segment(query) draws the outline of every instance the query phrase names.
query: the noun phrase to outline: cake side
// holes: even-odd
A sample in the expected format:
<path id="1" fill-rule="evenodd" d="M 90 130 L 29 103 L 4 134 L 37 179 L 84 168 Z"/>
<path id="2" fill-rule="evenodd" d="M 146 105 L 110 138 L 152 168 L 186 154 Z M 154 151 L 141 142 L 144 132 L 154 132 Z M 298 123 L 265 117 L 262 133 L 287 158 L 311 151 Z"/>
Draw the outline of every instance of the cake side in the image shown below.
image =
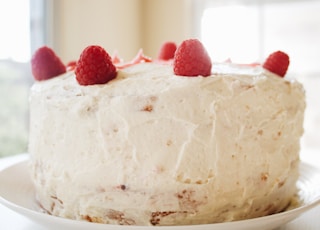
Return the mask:
<path id="1" fill-rule="evenodd" d="M 31 155 L 31 170 L 39 201 L 44 209 L 53 215 L 96 222 L 137 225 L 165 225 L 211 223 L 251 218 L 279 212 L 287 207 L 295 193 L 299 159 L 299 141 L 303 131 L 304 91 L 299 83 L 281 78 L 259 67 L 255 68 L 229 64 L 213 64 L 211 76 L 188 78 L 175 76 L 170 65 L 144 63 L 119 70 L 116 78 L 104 85 L 79 86 L 72 70 L 61 76 L 42 82 L 36 82 L 32 88 L 30 100 L 30 134 L 29 151 Z"/>

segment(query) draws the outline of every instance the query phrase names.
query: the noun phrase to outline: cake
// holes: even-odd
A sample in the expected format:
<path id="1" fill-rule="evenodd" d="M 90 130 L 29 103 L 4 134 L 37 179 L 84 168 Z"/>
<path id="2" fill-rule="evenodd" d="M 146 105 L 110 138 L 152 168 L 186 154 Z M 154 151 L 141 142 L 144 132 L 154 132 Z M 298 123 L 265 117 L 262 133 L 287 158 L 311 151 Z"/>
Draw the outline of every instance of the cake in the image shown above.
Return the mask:
<path id="1" fill-rule="evenodd" d="M 109 58 L 115 63 L 116 73 L 107 83 L 80 85 L 77 79 L 77 67 L 70 68 L 55 77 L 36 80 L 30 92 L 30 139 L 29 144 L 31 177 L 34 183 L 37 199 L 41 208 L 50 214 L 71 219 L 110 224 L 131 225 L 181 225 L 214 223 L 240 220 L 264 216 L 280 212 L 287 208 L 297 192 L 296 184 L 299 174 L 299 143 L 303 130 L 303 117 L 305 105 L 303 85 L 294 80 L 289 80 L 266 69 L 266 65 L 246 65 L 227 62 L 210 64 L 209 76 L 195 76 L 189 77 L 177 75 L 175 71 L 176 60 L 153 60 L 140 57 L 133 62 L 120 66 L 116 58 Z"/>

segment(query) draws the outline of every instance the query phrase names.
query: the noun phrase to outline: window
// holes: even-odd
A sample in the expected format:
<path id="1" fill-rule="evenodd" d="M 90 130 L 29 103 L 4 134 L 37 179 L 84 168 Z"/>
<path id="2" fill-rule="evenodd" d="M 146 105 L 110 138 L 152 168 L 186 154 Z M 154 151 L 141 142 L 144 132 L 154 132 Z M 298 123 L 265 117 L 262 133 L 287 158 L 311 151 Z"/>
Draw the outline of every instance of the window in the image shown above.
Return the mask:
<path id="1" fill-rule="evenodd" d="M 202 17 L 201 32 L 202 41 L 204 42 L 213 61 L 223 61 L 229 58 L 236 62 L 250 62 L 258 60 L 261 52 L 260 45 L 261 36 L 259 33 L 260 28 L 259 15 L 259 11 L 257 7 L 238 5 L 233 5 L 229 6 L 219 6 L 205 9 Z"/>
<path id="2" fill-rule="evenodd" d="M 44 0 L 32 0 L 28 1 L 24 0 L 0 0 L 0 28 L 1 32 L 0 41 L 0 117 L 1 124 L 0 135 L 0 157 L 8 155 L 26 152 L 28 140 L 28 99 L 29 89 L 33 81 L 29 63 L 31 55 L 33 51 L 32 47 L 38 46 L 44 43 L 44 28 L 43 26 L 45 9 Z"/>
<path id="3" fill-rule="evenodd" d="M 320 93 L 319 89 L 320 83 L 320 19 L 319 15 L 320 9 L 320 1 L 312 0 L 306 1 L 298 0 L 260 1 L 248 0 L 228 1 L 206 0 L 202 12 L 200 36 L 210 55 L 213 61 L 223 61 L 230 58 L 233 62 L 244 63 L 256 62 L 257 61 L 261 63 L 269 54 L 277 50 L 282 50 L 288 53 L 290 57 L 290 66 L 287 74 L 298 79 L 304 86 L 306 90 L 307 106 L 305 117 L 305 132 L 302 143 L 302 148 L 320 148 L 319 138 L 320 122 L 320 116 L 319 103 Z"/>
<path id="4" fill-rule="evenodd" d="M 221 61 L 228 58 L 232 58 L 236 62 L 261 61 L 270 53 L 280 49 L 290 54 L 291 60 L 290 69 L 291 73 L 309 73 L 319 72 L 318 63 L 320 59 L 320 52 L 315 52 L 315 50 L 320 50 L 320 18 L 317 13 L 320 12 L 320 1 L 279 1 L 268 3 L 268 1 L 253 1 L 253 3 L 240 4 L 243 1 L 235 1 L 239 4 L 214 4 L 215 1 L 207 1 L 207 5 L 204 9 L 201 24 L 201 37 L 208 49 L 210 54 L 214 60 Z"/>

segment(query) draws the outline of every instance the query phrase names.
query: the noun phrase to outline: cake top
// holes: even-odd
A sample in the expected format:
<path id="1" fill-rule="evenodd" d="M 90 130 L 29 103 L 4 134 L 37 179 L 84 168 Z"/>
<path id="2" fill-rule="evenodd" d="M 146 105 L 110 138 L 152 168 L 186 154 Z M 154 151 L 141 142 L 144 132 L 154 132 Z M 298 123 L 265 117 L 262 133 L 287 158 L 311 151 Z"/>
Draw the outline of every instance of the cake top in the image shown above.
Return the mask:
<path id="1" fill-rule="evenodd" d="M 110 81 L 121 76 L 120 71 L 131 66 L 141 63 L 156 63 L 171 69 L 174 75 L 182 77 L 207 77 L 211 75 L 232 73 L 237 74 L 261 71 L 270 72 L 280 77 L 284 77 L 287 71 L 289 64 L 289 56 L 285 53 L 281 51 L 277 51 L 269 55 L 269 56 L 262 65 L 258 63 L 246 64 L 233 64 L 229 60 L 224 63 L 213 63 L 210 58 L 203 44 L 197 39 L 189 39 L 184 41 L 178 47 L 172 42 L 165 42 L 160 49 L 157 59 L 153 59 L 144 55 L 141 48 L 134 59 L 128 62 L 123 62 L 116 53 L 112 58 L 102 46 L 93 45 L 86 47 L 81 54 L 77 61 L 71 61 L 65 66 L 52 49 L 46 46 L 39 48 L 34 54 L 31 61 L 32 72 L 36 81 L 41 81 L 50 79 L 61 75 L 69 71 L 74 71 L 77 82 L 81 85 L 87 85 L 106 84 Z"/>

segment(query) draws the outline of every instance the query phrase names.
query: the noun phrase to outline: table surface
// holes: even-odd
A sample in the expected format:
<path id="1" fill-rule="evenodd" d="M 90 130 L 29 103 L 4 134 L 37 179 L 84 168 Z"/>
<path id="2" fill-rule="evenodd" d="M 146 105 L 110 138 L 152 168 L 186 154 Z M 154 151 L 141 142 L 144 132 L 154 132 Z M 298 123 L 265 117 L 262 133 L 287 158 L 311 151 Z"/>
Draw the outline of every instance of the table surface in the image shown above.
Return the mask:
<path id="1" fill-rule="evenodd" d="M 41 230 L 50 229 L 39 225 L 27 218 L 11 210 L 0 204 L 0 230 Z M 279 228 L 279 230 L 320 230 L 320 204 L 318 206 L 301 215 L 300 217 L 285 225 Z M 303 151 L 301 155 L 301 159 L 306 162 L 316 166 L 320 168 L 320 150 L 310 150 L 306 151 Z M 26 159 L 28 158 L 28 154 L 20 154 L 12 157 L 0 158 L 0 170 L 1 170 L 11 165 Z"/>

